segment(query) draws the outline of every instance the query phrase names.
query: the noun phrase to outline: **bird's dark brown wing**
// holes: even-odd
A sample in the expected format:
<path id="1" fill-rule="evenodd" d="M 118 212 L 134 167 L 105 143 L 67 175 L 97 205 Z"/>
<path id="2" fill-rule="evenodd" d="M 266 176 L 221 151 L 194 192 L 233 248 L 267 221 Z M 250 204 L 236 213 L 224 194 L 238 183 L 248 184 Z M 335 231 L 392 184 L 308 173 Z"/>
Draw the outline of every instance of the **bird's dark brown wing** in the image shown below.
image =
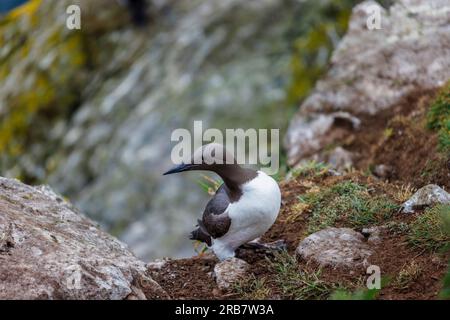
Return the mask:
<path id="1" fill-rule="evenodd" d="M 210 235 L 214 238 L 218 238 L 222 236 L 227 233 L 229 228 L 231 224 L 231 220 L 228 215 L 225 211 L 230 203 L 230 199 L 224 183 L 217 191 L 215 195 L 208 203 L 203 214 L 202 222 L 204 227 Z"/>

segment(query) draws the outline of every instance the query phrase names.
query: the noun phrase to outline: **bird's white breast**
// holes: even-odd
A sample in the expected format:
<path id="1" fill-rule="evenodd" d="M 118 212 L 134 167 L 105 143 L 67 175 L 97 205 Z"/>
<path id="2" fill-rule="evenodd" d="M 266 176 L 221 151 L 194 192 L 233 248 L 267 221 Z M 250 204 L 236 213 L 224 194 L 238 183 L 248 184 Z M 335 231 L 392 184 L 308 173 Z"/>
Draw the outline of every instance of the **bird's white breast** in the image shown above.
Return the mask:
<path id="1" fill-rule="evenodd" d="M 215 251 L 232 251 L 234 255 L 234 250 L 241 245 L 255 239 L 263 234 L 270 228 L 277 218 L 281 203 L 281 195 L 279 187 L 275 180 L 261 171 L 258 171 L 258 176 L 246 183 L 242 187 L 242 194 L 239 200 L 229 205 L 226 211 L 231 219 L 231 224 L 227 233 L 222 237 L 214 240 L 213 248 L 216 253 L 220 253 Z"/>

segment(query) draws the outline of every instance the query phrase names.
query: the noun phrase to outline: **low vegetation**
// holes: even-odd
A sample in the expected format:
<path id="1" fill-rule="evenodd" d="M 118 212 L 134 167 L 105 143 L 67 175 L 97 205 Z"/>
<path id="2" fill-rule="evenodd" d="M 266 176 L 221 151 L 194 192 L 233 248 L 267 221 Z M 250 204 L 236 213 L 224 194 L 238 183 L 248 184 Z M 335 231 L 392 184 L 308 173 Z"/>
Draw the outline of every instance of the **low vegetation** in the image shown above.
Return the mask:
<path id="1" fill-rule="evenodd" d="M 344 181 L 332 186 L 321 190 L 318 192 L 311 192 L 299 197 L 300 202 L 308 204 L 311 209 L 311 218 L 309 223 L 308 232 L 312 233 L 337 224 L 352 227 L 360 227 L 386 220 L 398 209 L 398 205 L 393 202 L 385 195 L 370 195 L 371 190 L 367 186 L 350 181 Z"/>
<path id="2" fill-rule="evenodd" d="M 427 124 L 428 128 L 438 131 L 439 139 L 439 144 L 440 150 L 450 154 L 450 82 L 443 87 L 437 97 L 431 105 L 429 111 L 427 115 Z"/>
<path id="3" fill-rule="evenodd" d="M 442 249 L 448 248 L 450 241 L 450 235 L 447 233 L 445 224 L 450 214 L 450 205 L 438 205 L 428 209 L 422 214 L 418 216 L 416 220 L 411 223 L 408 239 L 409 243 L 414 247 L 424 250 L 436 251 Z"/>

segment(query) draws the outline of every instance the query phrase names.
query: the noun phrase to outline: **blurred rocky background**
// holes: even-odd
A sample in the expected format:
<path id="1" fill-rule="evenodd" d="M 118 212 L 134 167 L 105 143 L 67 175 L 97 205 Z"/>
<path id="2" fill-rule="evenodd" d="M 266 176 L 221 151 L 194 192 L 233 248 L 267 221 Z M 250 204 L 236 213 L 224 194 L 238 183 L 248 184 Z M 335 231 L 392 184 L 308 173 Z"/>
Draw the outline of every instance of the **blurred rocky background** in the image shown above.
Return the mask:
<path id="1" fill-rule="evenodd" d="M 191 128 L 194 120 L 203 120 L 205 126 L 220 128 L 280 128 L 283 135 L 297 107 L 327 67 L 332 52 L 347 29 L 351 9 L 358 1 L 342 0 L 268 0 L 248 1 L 226 0 L 196 0 L 188 1 L 160 0 L 144 1 L 32 0 L 6 13 L 10 9 L 24 1 L 2 1 L 0 10 L 0 70 L 0 172 L 2 176 L 18 178 L 29 184 L 47 183 L 112 233 L 128 244 L 139 257 L 147 259 L 165 256 L 179 257 L 193 254 L 192 244 L 186 238 L 209 196 L 198 186 L 199 174 L 162 179 L 161 173 L 170 166 L 170 132 L 176 128 Z M 81 30 L 66 29 L 66 7 L 75 3 L 81 7 Z M 391 0 L 382 3 L 387 7 Z"/>

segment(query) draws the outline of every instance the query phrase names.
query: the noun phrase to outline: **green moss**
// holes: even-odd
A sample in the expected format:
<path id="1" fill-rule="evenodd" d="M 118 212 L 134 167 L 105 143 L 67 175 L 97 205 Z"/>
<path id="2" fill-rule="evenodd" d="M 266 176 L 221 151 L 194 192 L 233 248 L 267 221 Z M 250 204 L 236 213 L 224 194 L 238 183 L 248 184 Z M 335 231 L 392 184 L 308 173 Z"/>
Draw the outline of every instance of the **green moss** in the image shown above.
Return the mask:
<path id="1" fill-rule="evenodd" d="M 312 214 L 309 221 L 308 232 L 311 233 L 321 230 L 327 227 L 337 225 L 351 227 L 359 227 L 366 226 L 389 219 L 394 212 L 398 209 L 397 205 L 384 195 L 371 195 L 367 187 L 357 183 L 349 181 L 345 181 L 324 189 L 317 193 L 309 193 L 299 198 L 300 200 L 310 205 Z"/>
<path id="2" fill-rule="evenodd" d="M 450 82 L 448 82 L 441 90 L 437 97 L 431 105 L 427 115 L 427 124 L 428 128 L 434 130 L 438 131 L 439 139 L 439 147 L 443 152 L 450 153 Z"/>
<path id="3" fill-rule="evenodd" d="M 20 85 L 3 98 L 4 107 L 0 120 L 0 151 L 9 163 L 2 163 L 9 168 L 15 163 L 17 158 L 35 142 L 44 140 L 54 119 L 64 118 L 79 98 L 76 93 L 80 91 L 82 70 L 86 64 L 86 57 L 82 32 L 67 32 L 59 27 L 51 32 L 47 29 L 44 37 L 39 27 L 43 21 L 37 21 L 44 16 L 40 10 L 41 1 L 32 1 L 12 12 L 6 18 L 7 22 L 0 25 L 0 42 L 8 43 L 8 48 L 0 52 L 0 83 L 5 83 L 11 75 L 13 70 L 23 70 L 14 73 Z M 36 57 L 45 57 L 51 61 L 44 67 L 36 64 Z M 37 24 L 36 28 L 30 28 L 29 21 Z M 38 38 L 35 33 L 40 33 Z"/>
<path id="4" fill-rule="evenodd" d="M 450 223 L 450 205 L 438 205 L 428 209 L 415 220 L 410 226 L 410 230 L 408 236 L 408 241 L 413 247 L 424 250 L 435 251 L 448 248 L 450 241 L 450 234 L 446 231 L 450 228 L 448 226 Z"/>
<path id="5" fill-rule="evenodd" d="M 318 79 L 326 68 L 337 39 L 342 36 L 346 32 L 352 7 L 359 1 L 355 0 L 329 0 L 325 1 L 305 1 L 302 5 L 299 11 L 296 26 L 293 32 L 297 35 L 293 42 L 293 54 L 291 60 L 291 82 L 287 90 L 288 104 L 296 104 L 300 100 L 306 97 Z"/>

